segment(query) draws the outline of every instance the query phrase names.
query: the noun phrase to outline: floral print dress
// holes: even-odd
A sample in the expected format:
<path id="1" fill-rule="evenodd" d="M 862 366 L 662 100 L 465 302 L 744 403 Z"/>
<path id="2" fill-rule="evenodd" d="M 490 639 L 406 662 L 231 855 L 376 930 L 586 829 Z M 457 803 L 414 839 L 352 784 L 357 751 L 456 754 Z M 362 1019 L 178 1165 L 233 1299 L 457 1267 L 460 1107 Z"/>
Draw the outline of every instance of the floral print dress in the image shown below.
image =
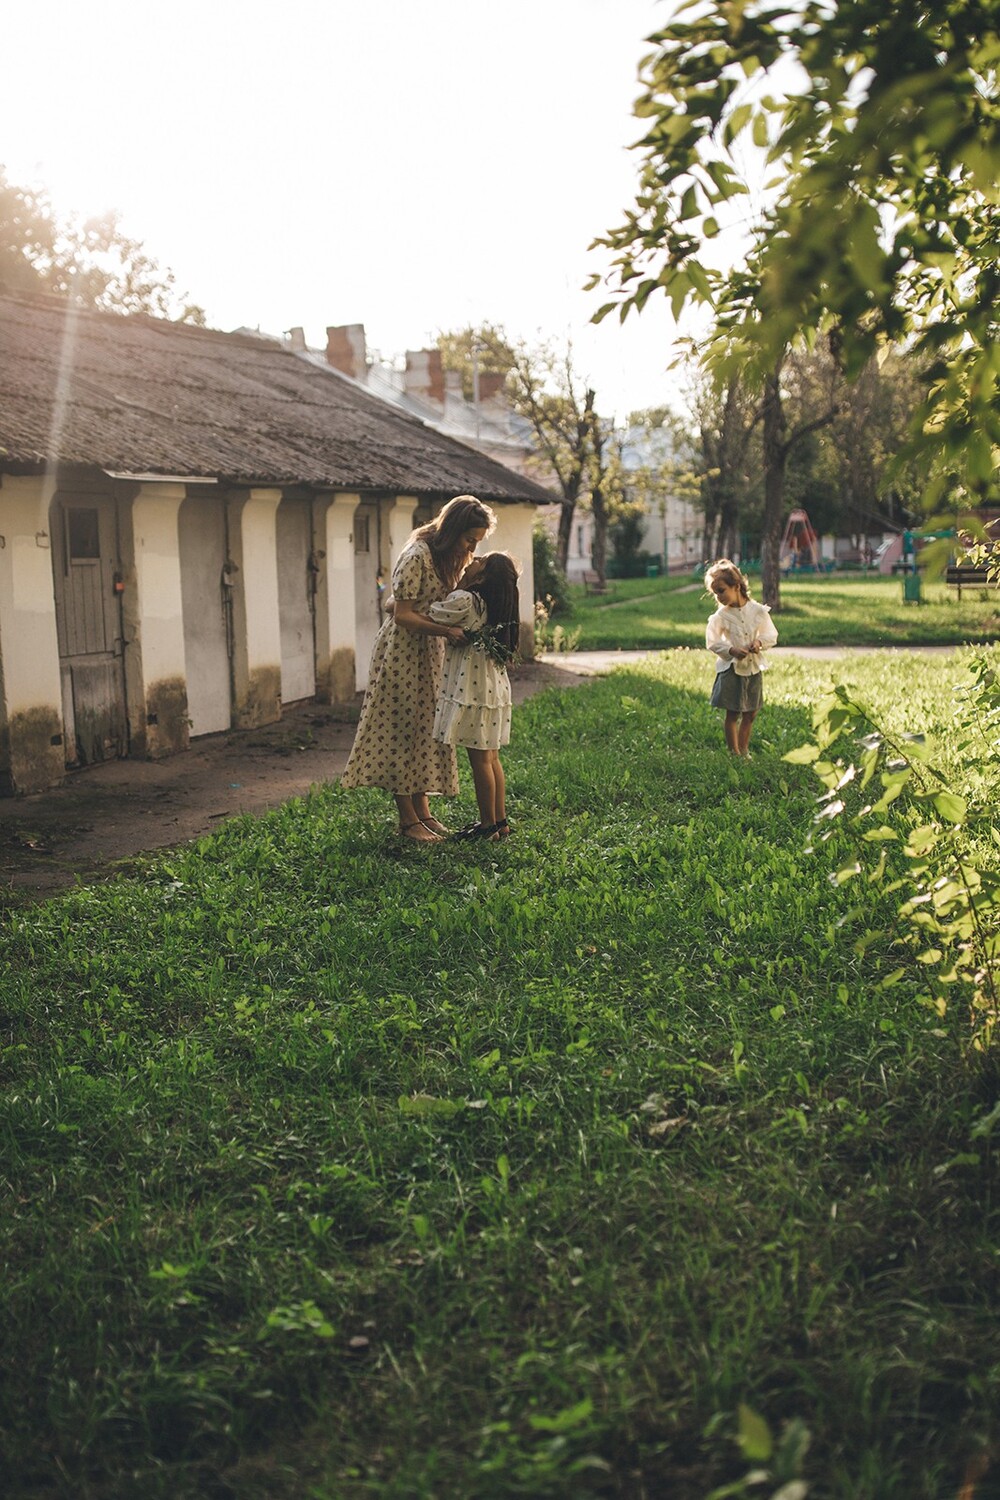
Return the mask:
<path id="1" fill-rule="evenodd" d="M 340 783 L 346 787 L 379 786 L 397 795 L 436 794 L 455 796 L 459 791 L 454 746 L 434 742 L 433 729 L 442 675 L 444 638 L 419 634 L 397 624 L 391 615 L 383 624 L 374 643 L 367 691 L 353 747 Z M 427 543 L 417 540 L 404 549 L 392 573 L 393 598 L 412 604 L 421 613 L 427 614 L 431 605 L 444 599 L 450 591 L 437 575 Z"/>

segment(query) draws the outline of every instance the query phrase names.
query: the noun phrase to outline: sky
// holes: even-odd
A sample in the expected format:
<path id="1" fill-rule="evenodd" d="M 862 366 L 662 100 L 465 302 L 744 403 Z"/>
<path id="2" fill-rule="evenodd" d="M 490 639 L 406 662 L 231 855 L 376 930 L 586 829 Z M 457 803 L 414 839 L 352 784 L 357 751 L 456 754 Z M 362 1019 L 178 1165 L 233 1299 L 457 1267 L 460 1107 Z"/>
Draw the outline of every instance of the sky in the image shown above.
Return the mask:
<path id="1" fill-rule="evenodd" d="M 4 17 L 5 76 L 0 94 L 0 162 L 17 185 L 44 187 L 60 216 L 119 210 L 123 226 L 206 312 L 213 328 L 248 326 L 276 334 L 301 325 L 311 346 L 324 347 L 327 325 L 363 323 L 370 347 L 389 359 L 433 342 L 436 332 L 487 321 L 524 340 L 572 340 L 576 368 L 594 384 L 602 414 L 622 419 L 630 410 L 677 400 L 674 331 L 665 300 L 649 302 L 640 318 L 589 323 L 601 295 L 582 291 L 587 275 L 608 265 L 588 243 L 619 220 L 634 198 L 639 154 L 627 149 L 640 132 L 632 113 L 646 37 L 669 17 L 672 0 L 311 0 L 172 0 L 50 0 L 46 6 L 20 4 Z"/>

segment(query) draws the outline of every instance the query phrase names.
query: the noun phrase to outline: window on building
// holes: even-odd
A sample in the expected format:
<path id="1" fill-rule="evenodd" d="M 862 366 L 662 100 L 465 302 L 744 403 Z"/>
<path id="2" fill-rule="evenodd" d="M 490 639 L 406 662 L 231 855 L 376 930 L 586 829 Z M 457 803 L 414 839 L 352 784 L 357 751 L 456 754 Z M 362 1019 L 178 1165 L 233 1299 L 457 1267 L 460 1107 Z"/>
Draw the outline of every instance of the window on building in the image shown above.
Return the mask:
<path id="1" fill-rule="evenodd" d="M 66 510 L 68 553 L 71 561 L 87 561 L 99 559 L 100 551 L 98 510 L 94 508 L 71 507 Z"/>
<path id="2" fill-rule="evenodd" d="M 368 553 L 370 549 L 370 518 L 366 516 L 356 516 L 354 520 L 354 547 L 355 553 Z"/>

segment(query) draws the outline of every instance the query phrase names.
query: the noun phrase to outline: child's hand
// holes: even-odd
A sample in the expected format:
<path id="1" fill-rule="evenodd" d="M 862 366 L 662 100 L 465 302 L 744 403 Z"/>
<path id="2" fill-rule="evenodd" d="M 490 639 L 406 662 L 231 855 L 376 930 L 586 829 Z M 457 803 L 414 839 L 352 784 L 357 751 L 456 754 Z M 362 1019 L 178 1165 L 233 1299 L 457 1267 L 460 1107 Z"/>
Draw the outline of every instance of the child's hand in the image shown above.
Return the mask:
<path id="1" fill-rule="evenodd" d="M 457 644 L 464 644 L 466 637 L 464 628 L 459 626 L 452 626 L 448 628 L 447 638 L 450 643 Z"/>
<path id="2" fill-rule="evenodd" d="M 730 646 L 730 654 L 733 660 L 743 660 L 749 653 L 749 651 L 735 646 Z"/>

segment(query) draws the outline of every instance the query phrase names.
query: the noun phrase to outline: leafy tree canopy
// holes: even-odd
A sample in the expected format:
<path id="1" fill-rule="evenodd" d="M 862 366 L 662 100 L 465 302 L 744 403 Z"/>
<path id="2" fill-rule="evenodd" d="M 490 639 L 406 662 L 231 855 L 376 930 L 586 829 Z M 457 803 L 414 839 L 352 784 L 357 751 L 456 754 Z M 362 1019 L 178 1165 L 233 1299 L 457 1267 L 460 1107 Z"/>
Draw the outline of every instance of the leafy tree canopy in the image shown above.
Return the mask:
<path id="1" fill-rule="evenodd" d="M 645 125 L 642 172 L 636 202 L 622 224 L 594 243 L 613 250 L 613 298 L 596 313 L 640 311 L 654 291 L 667 294 L 676 316 L 686 304 L 708 304 L 716 314 L 710 351 L 719 367 L 770 370 L 795 338 L 826 330 L 842 366 L 853 376 L 886 344 L 902 341 L 926 358 L 926 396 L 915 427 L 919 439 L 933 448 L 937 474 L 927 499 L 953 494 L 984 500 L 995 486 L 1000 440 L 998 308 L 1000 304 L 1000 112 L 996 89 L 1000 50 L 998 0 L 808 0 L 793 5 L 764 0 L 701 0 L 683 7 L 650 41 L 636 113 Z M 773 168 L 744 262 L 729 272 L 712 265 L 712 243 L 733 220 L 733 205 L 750 189 L 738 166 L 749 148 Z"/>
<path id="2" fill-rule="evenodd" d="M 174 276 L 149 257 L 141 244 L 122 233 L 117 215 L 111 212 L 81 223 L 59 219 L 44 192 L 13 185 L 0 166 L 0 289 L 12 292 L 49 291 L 99 309 L 128 313 L 141 312 L 204 325 L 204 311 L 178 294 Z"/>

